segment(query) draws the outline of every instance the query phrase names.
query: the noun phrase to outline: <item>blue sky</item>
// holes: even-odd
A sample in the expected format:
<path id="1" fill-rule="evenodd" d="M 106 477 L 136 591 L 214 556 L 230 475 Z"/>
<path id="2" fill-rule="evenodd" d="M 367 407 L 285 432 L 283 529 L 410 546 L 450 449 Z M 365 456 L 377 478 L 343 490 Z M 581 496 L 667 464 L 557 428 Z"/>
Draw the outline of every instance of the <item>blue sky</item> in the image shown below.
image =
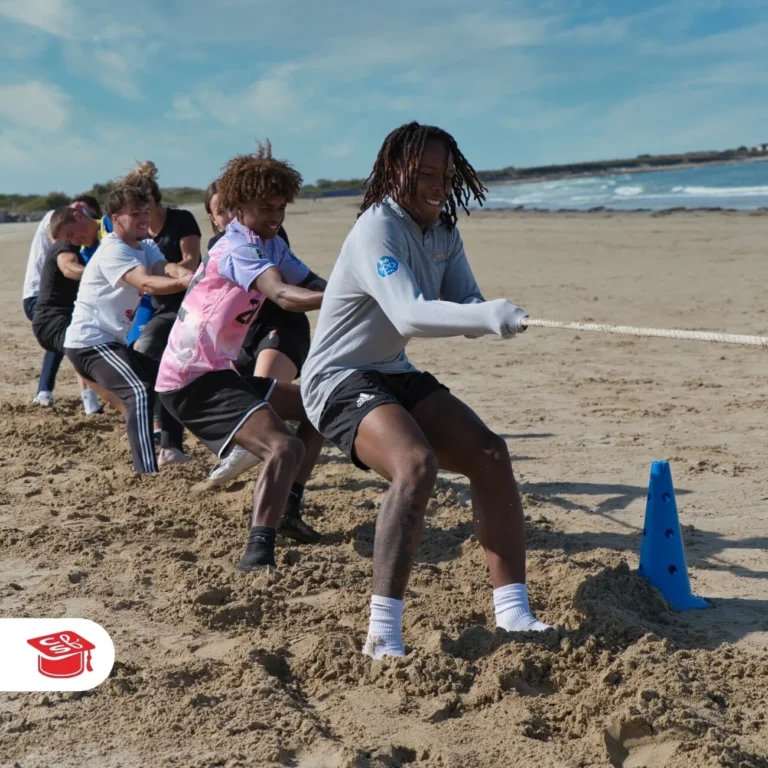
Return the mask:
<path id="1" fill-rule="evenodd" d="M 0 0 L 0 192 L 76 192 L 126 172 L 136 158 L 156 161 L 162 185 L 206 185 L 231 155 L 252 150 L 257 138 L 271 138 L 276 156 L 291 160 L 307 181 L 366 176 L 387 131 L 410 119 L 434 123 L 452 132 L 472 164 L 482 169 L 734 146 L 768 141 L 768 0 L 697 0 L 594 2 L 571 0 L 389 0 L 379 3 L 344 0 L 127 0 L 121 4 L 95 0 Z"/>

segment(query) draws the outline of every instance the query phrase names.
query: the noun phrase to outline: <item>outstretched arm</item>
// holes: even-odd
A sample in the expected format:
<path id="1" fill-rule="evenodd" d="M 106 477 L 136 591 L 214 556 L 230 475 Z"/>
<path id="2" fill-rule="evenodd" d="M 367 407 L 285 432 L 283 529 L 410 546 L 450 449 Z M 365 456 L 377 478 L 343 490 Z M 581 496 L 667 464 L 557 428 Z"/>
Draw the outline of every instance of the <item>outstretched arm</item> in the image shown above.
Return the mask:
<path id="1" fill-rule="evenodd" d="M 151 274 L 155 276 L 164 276 L 179 279 L 186 279 L 188 274 L 194 274 L 195 270 L 186 267 L 181 263 L 176 264 L 167 262 L 164 260 L 153 263 L 151 270 Z"/>
<path id="2" fill-rule="evenodd" d="M 382 256 L 378 261 L 368 258 L 359 267 L 361 280 L 367 291 L 377 302 L 400 334 L 407 337 L 449 337 L 453 336 L 495 334 L 505 338 L 523 330 L 520 322 L 528 313 L 505 299 L 483 302 L 462 304 L 446 301 L 425 299 L 408 265 L 392 256 Z"/>
<path id="3" fill-rule="evenodd" d="M 454 246 L 442 280 L 441 291 L 441 299 L 461 304 L 470 303 L 476 303 L 485 301 L 469 264 L 464 248 L 462 240 L 458 232 L 454 230 Z"/>
<path id="4" fill-rule="evenodd" d="M 122 279 L 142 292 L 151 295 L 167 295 L 185 291 L 192 278 L 192 272 L 180 269 L 181 277 L 169 277 L 162 265 L 169 267 L 177 267 L 177 265 L 169 265 L 165 262 L 156 262 L 152 267 L 151 275 L 143 265 L 137 265 L 122 275 Z"/>
<path id="5" fill-rule="evenodd" d="M 285 283 L 279 270 L 275 266 L 270 266 L 257 277 L 250 286 L 250 290 L 256 290 L 286 311 L 303 312 L 319 309 L 322 302 L 323 292 Z"/>

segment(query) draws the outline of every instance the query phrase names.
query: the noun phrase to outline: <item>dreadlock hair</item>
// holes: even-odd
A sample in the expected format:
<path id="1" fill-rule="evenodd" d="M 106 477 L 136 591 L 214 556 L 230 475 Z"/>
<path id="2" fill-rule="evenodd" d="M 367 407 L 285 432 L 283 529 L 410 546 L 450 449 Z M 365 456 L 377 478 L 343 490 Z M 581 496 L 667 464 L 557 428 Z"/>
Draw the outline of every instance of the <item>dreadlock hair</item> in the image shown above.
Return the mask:
<path id="1" fill-rule="evenodd" d="M 158 170 L 154 162 L 148 160 L 139 163 L 136 167 L 118 182 L 118 186 L 124 186 L 137 187 L 141 189 L 154 200 L 157 205 L 161 204 L 162 198 L 160 188 L 157 182 Z"/>
<path id="2" fill-rule="evenodd" d="M 289 163 L 272 158 L 271 142 L 258 143 L 256 153 L 236 156 L 225 164 L 221 177 L 216 182 L 221 205 L 225 208 L 234 209 L 255 199 L 262 199 L 278 196 L 284 197 L 287 203 L 292 203 L 301 190 L 302 176 Z"/>
<path id="3" fill-rule="evenodd" d="M 469 215 L 467 204 L 472 196 L 481 206 L 487 190 L 479 179 L 475 170 L 462 153 L 452 135 L 436 126 L 425 125 L 412 121 L 392 131 L 385 139 L 378 154 L 371 173 L 366 182 L 367 188 L 359 215 L 373 205 L 382 203 L 385 197 L 390 196 L 404 200 L 410 199 L 415 191 L 419 166 L 426 142 L 431 139 L 440 141 L 453 158 L 456 173 L 452 180 L 452 192 L 447 202 L 448 209 L 441 212 L 440 217 L 450 230 L 457 224 L 457 204 Z"/>
<path id="4" fill-rule="evenodd" d="M 105 203 L 105 211 L 107 215 L 111 217 L 119 213 L 125 205 L 129 204 L 141 207 L 150 204 L 150 196 L 143 188 L 136 186 L 119 185 L 110 192 Z"/>

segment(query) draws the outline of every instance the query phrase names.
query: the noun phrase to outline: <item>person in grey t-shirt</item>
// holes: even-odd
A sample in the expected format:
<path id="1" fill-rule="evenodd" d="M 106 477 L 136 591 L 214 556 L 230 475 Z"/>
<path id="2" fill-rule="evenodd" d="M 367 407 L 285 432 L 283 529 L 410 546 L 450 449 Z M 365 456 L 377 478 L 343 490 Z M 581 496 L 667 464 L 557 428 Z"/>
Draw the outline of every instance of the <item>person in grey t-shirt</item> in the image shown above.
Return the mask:
<path id="1" fill-rule="evenodd" d="M 512 632 L 548 629 L 531 615 L 526 588 L 523 510 L 506 443 L 430 374 L 418 371 L 408 360 L 404 350 L 411 337 L 477 336 L 492 333 L 506 338 L 524 330 L 525 311 L 504 299 L 485 301 L 470 269 L 456 224 L 458 205 L 465 210 L 470 195 L 482 203 L 485 189 L 450 135 L 441 129 L 412 122 L 390 133 L 377 156 L 359 218 L 345 242 L 328 283 L 309 357 L 303 371 L 302 395 L 308 415 L 318 430 L 363 469 L 372 469 L 391 482 L 377 519 L 373 567 L 373 591 L 368 636 L 363 652 L 372 657 L 405 655 L 402 637 L 402 602 L 421 534 L 424 514 L 440 468 L 463 474 L 470 480 L 477 536 L 486 552 L 492 583 L 497 626 Z"/>

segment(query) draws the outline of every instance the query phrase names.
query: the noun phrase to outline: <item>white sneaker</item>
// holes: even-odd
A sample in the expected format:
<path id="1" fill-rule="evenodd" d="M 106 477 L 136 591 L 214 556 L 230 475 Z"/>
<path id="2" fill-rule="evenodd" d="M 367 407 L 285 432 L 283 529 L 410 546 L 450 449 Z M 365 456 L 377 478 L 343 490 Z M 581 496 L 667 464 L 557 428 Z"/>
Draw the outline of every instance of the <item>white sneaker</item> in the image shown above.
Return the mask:
<path id="1" fill-rule="evenodd" d="M 242 473 L 253 466 L 258 463 L 259 459 L 241 446 L 235 445 L 232 449 L 227 457 L 216 467 L 212 471 L 208 477 L 208 482 L 215 486 L 221 485 L 235 478 Z"/>
<path id="2" fill-rule="evenodd" d="M 158 459 L 158 467 L 160 468 L 174 464 L 183 464 L 188 462 L 190 458 L 184 454 L 182 450 L 178 448 L 161 448 Z"/>
<path id="3" fill-rule="evenodd" d="M 102 408 L 97 395 L 93 390 L 87 389 L 83 389 L 80 394 L 84 409 L 86 415 L 90 415 L 102 413 Z"/>
<path id="4" fill-rule="evenodd" d="M 36 397 L 33 400 L 33 404 L 39 405 L 45 407 L 50 407 L 55 405 L 55 399 L 51 391 L 42 391 L 37 393 Z"/>

